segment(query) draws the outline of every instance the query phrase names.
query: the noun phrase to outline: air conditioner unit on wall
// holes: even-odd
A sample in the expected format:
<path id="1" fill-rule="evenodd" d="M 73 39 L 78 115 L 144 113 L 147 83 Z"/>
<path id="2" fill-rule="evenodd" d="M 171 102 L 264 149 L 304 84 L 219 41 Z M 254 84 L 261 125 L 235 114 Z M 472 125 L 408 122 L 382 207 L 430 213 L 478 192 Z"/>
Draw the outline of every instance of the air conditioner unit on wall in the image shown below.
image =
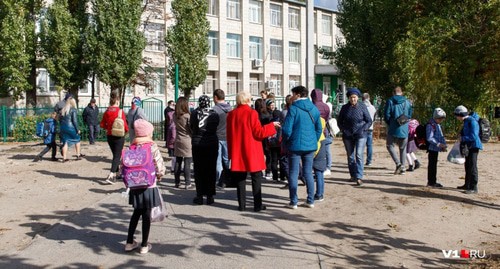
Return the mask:
<path id="1" fill-rule="evenodd" d="M 252 60 L 252 67 L 255 68 L 259 68 L 263 66 L 263 61 L 260 59 L 256 59 Z"/>
<path id="2" fill-rule="evenodd" d="M 266 84 L 266 88 L 269 89 L 273 89 L 277 87 L 277 84 L 275 80 L 269 80 L 271 81 L 267 81 Z"/>

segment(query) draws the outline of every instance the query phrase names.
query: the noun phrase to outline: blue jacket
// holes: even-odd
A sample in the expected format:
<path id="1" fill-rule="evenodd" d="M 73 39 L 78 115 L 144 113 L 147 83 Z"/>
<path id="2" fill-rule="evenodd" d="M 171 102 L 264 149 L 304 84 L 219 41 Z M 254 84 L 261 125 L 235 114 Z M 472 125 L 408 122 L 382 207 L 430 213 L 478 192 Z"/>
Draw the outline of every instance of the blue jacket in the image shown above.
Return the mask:
<path id="1" fill-rule="evenodd" d="M 394 137 L 399 138 L 408 138 L 408 123 L 400 126 L 397 122 L 397 118 L 404 113 L 407 117 L 411 119 L 413 110 L 411 104 L 404 96 L 400 95 L 395 95 L 388 99 L 385 106 L 384 115 L 384 120 L 388 127 L 388 134 Z"/>
<path id="2" fill-rule="evenodd" d="M 55 142 L 56 134 L 56 127 L 57 123 L 53 118 L 49 118 L 45 120 L 45 123 L 48 123 L 48 127 L 49 131 L 48 135 L 44 138 L 44 144 L 46 144 L 47 145 L 52 143 Z"/>
<path id="3" fill-rule="evenodd" d="M 337 124 L 339 128 L 342 132 L 343 138 L 356 139 L 363 138 L 367 136 L 367 130 L 371 127 L 372 123 L 372 119 L 365 104 L 362 102 L 356 102 L 358 103 L 354 106 L 349 103 L 343 105 L 339 113 L 337 120 Z"/>
<path id="4" fill-rule="evenodd" d="M 320 118 L 320 112 L 308 98 L 302 98 L 293 102 L 288 111 L 282 127 L 282 136 L 288 150 L 293 152 L 310 151 L 317 151 L 317 144 L 322 132 L 322 128 Z"/>
<path id="5" fill-rule="evenodd" d="M 441 144 L 445 144 L 446 146 L 446 141 L 441 128 L 440 124 L 437 124 L 435 120 L 431 119 L 427 125 L 426 128 L 426 138 L 429 144 L 428 151 L 432 151 L 439 152 L 440 148 L 438 147 L 438 143 Z"/>
<path id="6" fill-rule="evenodd" d="M 476 148 L 482 150 L 483 148 L 479 135 L 479 117 L 476 113 L 472 113 L 464 119 L 463 128 L 461 132 L 461 142 L 465 142 L 468 146 L 468 147 L 473 149 Z"/>

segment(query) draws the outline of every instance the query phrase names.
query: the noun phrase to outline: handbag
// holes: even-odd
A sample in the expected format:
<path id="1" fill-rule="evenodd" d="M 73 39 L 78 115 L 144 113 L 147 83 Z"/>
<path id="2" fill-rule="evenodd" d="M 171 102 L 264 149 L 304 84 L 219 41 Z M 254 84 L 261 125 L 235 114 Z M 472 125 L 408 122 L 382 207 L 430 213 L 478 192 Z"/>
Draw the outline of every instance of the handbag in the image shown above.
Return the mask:
<path id="1" fill-rule="evenodd" d="M 160 222 L 164 220 L 167 216 L 167 212 L 166 207 L 163 200 L 160 190 L 158 188 L 158 191 L 160 195 L 160 205 L 156 207 L 152 208 L 151 213 L 151 222 Z"/>
<path id="2" fill-rule="evenodd" d="M 396 119 L 397 122 L 400 126 L 405 124 L 409 122 L 410 120 L 406 115 L 406 108 L 405 110 L 406 104 L 406 100 L 403 106 L 403 113 L 397 118 Z"/>

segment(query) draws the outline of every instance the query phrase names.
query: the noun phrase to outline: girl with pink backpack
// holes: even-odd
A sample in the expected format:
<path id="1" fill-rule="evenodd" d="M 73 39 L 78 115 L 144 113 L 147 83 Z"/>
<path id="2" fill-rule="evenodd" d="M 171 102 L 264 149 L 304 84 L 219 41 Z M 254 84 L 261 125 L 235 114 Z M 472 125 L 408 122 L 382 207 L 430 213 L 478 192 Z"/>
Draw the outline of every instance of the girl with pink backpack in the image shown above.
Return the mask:
<path id="1" fill-rule="evenodd" d="M 415 142 L 416 134 L 416 130 L 419 125 L 419 121 L 415 119 L 411 119 L 408 124 L 408 128 L 409 130 L 408 135 L 407 152 L 406 156 L 408 163 L 409 167 L 406 171 L 414 171 L 414 170 L 419 168 L 420 167 L 420 163 L 418 159 L 415 154 L 415 153 L 418 149 L 418 148 Z"/>

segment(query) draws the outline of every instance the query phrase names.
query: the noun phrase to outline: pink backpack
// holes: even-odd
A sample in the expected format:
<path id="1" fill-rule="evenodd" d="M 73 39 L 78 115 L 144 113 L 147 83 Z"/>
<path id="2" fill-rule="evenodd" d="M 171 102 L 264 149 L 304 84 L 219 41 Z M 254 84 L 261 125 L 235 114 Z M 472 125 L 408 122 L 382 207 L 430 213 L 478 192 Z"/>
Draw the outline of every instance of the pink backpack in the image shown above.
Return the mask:
<path id="1" fill-rule="evenodd" d="M 124 184 L 128 188 L 134 189 L 147 188 L 155 184 L 156 176 L 156 171 L 151 149 L 151 143 L 144 144 L 132 144 L 129 148 L 122 151 L 122 176 Z"/>

